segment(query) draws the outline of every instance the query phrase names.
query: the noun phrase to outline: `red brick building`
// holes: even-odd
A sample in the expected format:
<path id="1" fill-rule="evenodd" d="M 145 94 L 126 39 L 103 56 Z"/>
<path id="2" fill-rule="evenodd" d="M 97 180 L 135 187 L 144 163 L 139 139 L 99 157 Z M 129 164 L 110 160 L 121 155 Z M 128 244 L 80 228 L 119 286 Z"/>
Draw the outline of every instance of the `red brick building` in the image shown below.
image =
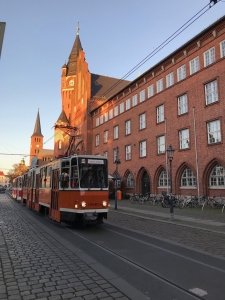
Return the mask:
<path id="1" fill-rule="evenodd" d="M 170 144 L 175 150 L 172 165 L 172 182 L 173 192 L 179 195 L 204 195 L 211 196 L 225 194 L 225 158 L 224 154 L 225 128 L 224 114 L 225 110 L 225 16 L 224 16 L 133 81 L 121 81 L 117 79 L 90 73 L 79 37 L 79 29 L 67 63 L 63 65 L 61 79 L 62 111 L 56 123 L 54 157 L 65 154 L 71 140 L 71 136 L 75 136 L 75 141 L 72 140 L 71 153 L 84 153 L 108 156 L 109 165 L 109 174 L 116 174 L 115 160 L 117 155 L 121 162 L 118 166 L 118 174 L 121 178 L 121 190 L 125 193 L 159 193 L 169 189 L 168 163 L 166 150 Z"/>

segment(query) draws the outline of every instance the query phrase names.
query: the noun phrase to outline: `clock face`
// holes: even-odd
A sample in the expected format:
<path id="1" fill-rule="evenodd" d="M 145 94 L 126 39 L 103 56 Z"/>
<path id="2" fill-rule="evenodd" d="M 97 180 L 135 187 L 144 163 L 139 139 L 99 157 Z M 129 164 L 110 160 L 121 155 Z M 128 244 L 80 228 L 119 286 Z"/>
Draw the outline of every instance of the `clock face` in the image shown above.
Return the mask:
<path id="1" fill-rule="evenodd" d="M 74 86 L 74 80 L 70 80 L 69 83 L 70 86 Z"/>

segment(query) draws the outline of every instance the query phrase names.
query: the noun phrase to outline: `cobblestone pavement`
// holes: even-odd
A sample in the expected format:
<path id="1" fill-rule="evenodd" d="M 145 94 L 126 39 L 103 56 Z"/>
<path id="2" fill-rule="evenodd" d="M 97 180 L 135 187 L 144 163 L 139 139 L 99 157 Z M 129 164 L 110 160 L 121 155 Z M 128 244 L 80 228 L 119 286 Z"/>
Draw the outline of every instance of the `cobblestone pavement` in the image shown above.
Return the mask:
<path id="1" fill-rule="evenodd" d="M 208 208 L 203 210 L 186 208 L 182 210 L 178 208 L 174 210 L 174 218 L 172 222 L 170 218 L 169 208 L 166 209 L 159 206 L 139 205 L 138 203 L 132 204 L 127 200 L 123 200 L 118 202 L 117 209 L 116 211 L 114 207 L 114 201 L 111 201 L 110 213 L 106 222 L 112 224 L 116 224 L 121 227 L 133 230 L 172 242 L 188 248 L 191 248 L 201 252 L 201 251 L 210 255 L 225 259 L 225 213 L 222 214 L 221 210 L 213 210 Z"/>
<path id="2" fill-rule="evenodd" d="M 126 296 L 111 283 L 121 279 L 115 278 L 115 274 L 105 271 L 105 278 L 94 269 L 99 267 L 92 262 L 91 266 L 79 257 L 83 255 L 79 250 L 42 224 L 32 216 L 35 212 L 31 212 L 25 207 L 11 199 L 6 195 L 0 195 L 0 295 L 0 299 L 9 300 L 23 300 L 38 299 L 47 300 L 74 299 L 78 300 L 83 299 L 89 300 L 94 299 L 108 300 L 113 299 L 118 299 L 123 300 L 136 298 Z"/>

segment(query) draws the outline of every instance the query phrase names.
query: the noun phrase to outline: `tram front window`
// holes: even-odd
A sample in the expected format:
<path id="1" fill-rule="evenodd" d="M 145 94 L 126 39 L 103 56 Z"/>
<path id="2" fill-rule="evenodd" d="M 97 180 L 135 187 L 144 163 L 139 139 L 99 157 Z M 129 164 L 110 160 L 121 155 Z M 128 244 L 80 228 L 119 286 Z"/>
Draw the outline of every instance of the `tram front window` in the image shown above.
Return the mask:
<path id="1" fill-rule="evenodd" d="M 79 162 L 80 182 L 80 187 L 83 188 L 89 188 L 87 189 L 96 188 L 100 188 L 100 189 L 109 187 L 108 186 L 108 177 L 107 162 L 106 160 L 98 159 L 79 158 Z"/>

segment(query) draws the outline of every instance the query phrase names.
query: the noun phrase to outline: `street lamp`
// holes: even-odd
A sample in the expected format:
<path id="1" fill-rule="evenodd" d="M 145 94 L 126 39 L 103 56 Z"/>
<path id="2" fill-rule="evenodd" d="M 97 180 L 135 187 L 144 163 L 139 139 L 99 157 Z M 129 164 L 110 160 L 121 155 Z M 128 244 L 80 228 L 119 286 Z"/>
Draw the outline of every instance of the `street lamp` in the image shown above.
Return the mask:
<path id="1" fill-rule="evenodd" d="M 118 157 L 118 148 L 117 146 L 116 153 L 116 157 L 115 161 L 116 165 L 116 172 L 115 187 L 115 210 L 117 210 L 117 185 L 118 181 L 117 183 L 118 169 L 118 164 L 122 163 L 121 162 L 119 158 Z"/>
<path id="2" fill-rule="evenodd" d="M 170 145 L 166 151 L 167 151 L 167 157 L 170 163 L 170 209 L 171 221 L 173 218 L 173 204 L 172 187 L 172 162 L 174 155 L 174 151 L 175 151 L 172 147 L 172 145 Z"/>

